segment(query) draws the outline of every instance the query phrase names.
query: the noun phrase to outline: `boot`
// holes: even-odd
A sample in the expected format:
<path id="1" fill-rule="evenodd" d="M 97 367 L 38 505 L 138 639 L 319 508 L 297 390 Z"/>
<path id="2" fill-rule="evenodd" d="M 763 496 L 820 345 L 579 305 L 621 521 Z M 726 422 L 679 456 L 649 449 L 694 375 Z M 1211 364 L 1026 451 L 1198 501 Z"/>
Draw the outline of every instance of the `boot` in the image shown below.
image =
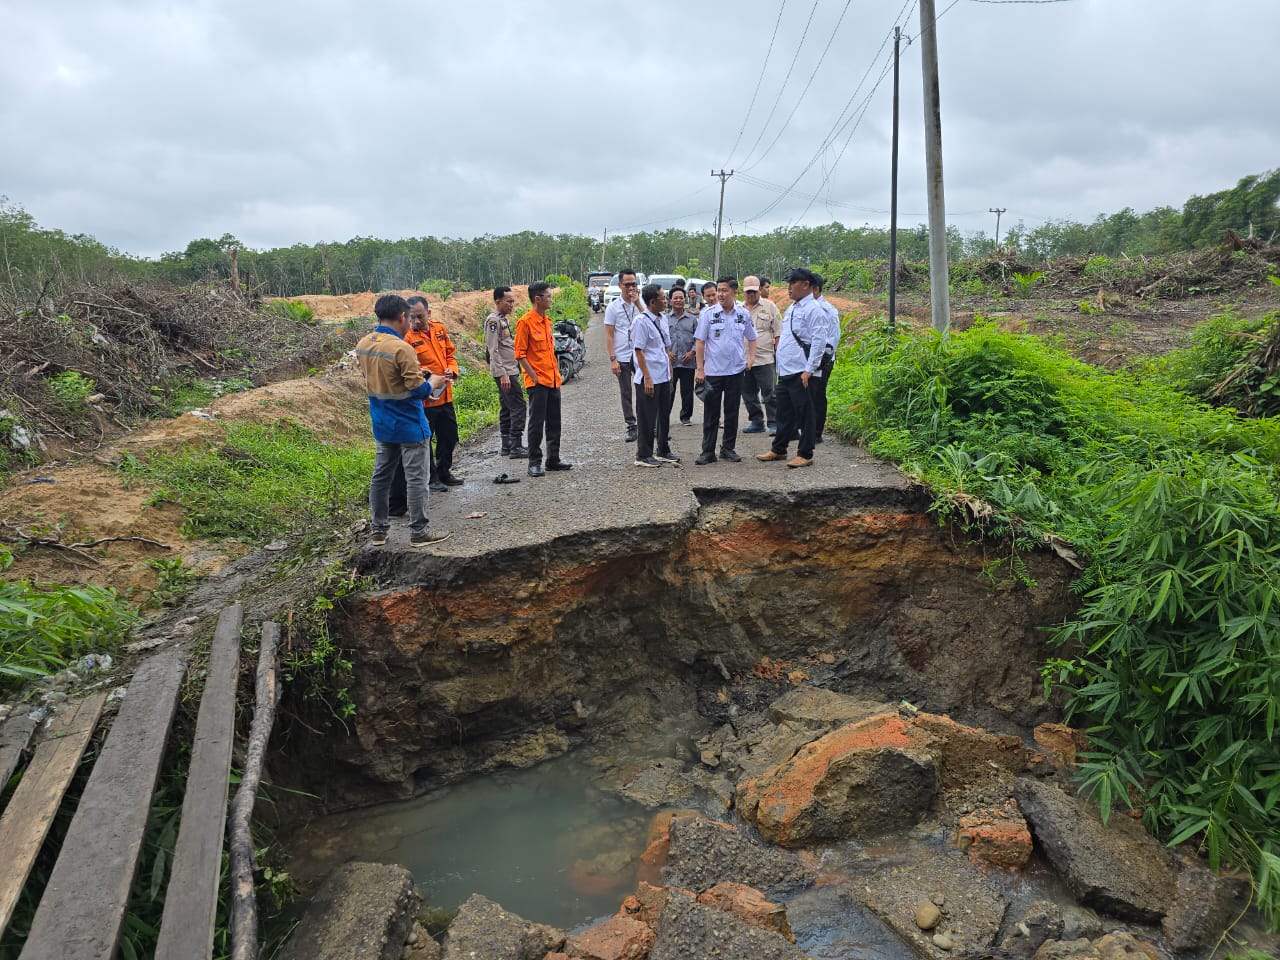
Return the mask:
<path id="1" fill-rule="evenodd" d="M 512 444 L 509 436 L 505 434 L 501 436 L 501 440 L 500 455 L 508 455 L 511 451 Z"/>

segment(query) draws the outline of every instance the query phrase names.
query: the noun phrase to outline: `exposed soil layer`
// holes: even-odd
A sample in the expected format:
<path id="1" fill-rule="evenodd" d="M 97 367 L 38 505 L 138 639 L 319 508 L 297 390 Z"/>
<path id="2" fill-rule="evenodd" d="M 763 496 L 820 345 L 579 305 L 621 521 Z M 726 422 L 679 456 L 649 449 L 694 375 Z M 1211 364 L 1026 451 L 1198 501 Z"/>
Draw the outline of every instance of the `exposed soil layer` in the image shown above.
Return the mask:
<path id="1" fill-rule="evenodd" d="M 989 557 L 957 544 L 925 515 L 926 499 L 907 489 L 886 489 L 871 497 L 864 490 L 788 503 L 742 493 L 698 492 L 698 502 L 675 522 L 575 533 L 548 542 L 470 558 L 427 556 L 407 550 L 367 550 L 358 557 L 361 572 L 376 574 L 388 588 L 350 598 L 338 634 L 354 665 L 354 729 L 321 735 L 293 723 L 275 775 L 321 796 L 330 809 L 399 798 L 502 765 L 524 766 L 562 751 L 606 718 L 619 698 L 692 682 L 719 695 L 731 715 L 736 680 L 753 679 L 771 696 L 805 681 L 840 691 L 904 700 L 1004 727 L 1034 723 L 1053 711 L 1039 697 L 1038 669 L 1046 654 L 1041 626 L 1059 621 L 1071 607 L 1066 566 L 1047 554 L 1027 558 L 1037 587 L 997 582 L 983 573 Z"/>

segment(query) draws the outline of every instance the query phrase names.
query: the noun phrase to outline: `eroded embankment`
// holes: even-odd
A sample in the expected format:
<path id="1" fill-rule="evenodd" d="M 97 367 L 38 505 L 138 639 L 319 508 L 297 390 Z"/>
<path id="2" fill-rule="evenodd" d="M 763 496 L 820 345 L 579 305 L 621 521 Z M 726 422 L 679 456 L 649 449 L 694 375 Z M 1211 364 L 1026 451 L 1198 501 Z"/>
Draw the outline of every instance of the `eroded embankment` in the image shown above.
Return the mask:
<path id="1" fill-rule="evenodd" d="M 695 490 L 698 504 L 677 522 L 563 536 L 548 543 L 457 559 L 400 550 L 366 550 L 358 556 L 360 570 L 387 586 L 349 599 L 338 634 L 355 667 L 350 693 L 358 709 L 349 730 L 322 735 L 297 725 L 288 731 L 275 775 L 320 795 L 331 809 L 408 796 L 458 778 L 509 764 L 523 766 L 562 751 L 607 719 L 614 723 L 627 697 L 676 683 L 715 687 L 739 676 L 814 683 L 837 691 L 899 698 L 985 722 L 1026 724 L 1044 718 L 1037 671 L 1046 654 L 1041 627 L 1059 621 L 1070 608 L 1066 569 L 1051 555 L 1026 557 L 1034 588 L 984 574 L 991 557 L 957 544 L 931 520 L 919 493 L 900 489 L 795 498 Z"/>

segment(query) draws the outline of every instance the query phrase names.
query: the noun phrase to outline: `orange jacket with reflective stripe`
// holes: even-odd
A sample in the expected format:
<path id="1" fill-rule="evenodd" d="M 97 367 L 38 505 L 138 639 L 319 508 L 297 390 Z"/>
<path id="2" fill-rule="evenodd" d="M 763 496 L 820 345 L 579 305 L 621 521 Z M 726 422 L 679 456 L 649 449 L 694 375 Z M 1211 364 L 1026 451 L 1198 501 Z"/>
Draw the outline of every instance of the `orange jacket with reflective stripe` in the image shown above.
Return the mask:
<path id="1" fill-rule="evenodd" d="M 420 332 L 411 329 L 404 339 L 415 349 L 420 367 L 434 374 L 443 374 L 451 370 L 457 376 L 459 370 L 455 354 L 455 348 L 444 325 L 431 319 L 426 330 Z M 448 382 L 438 397 L 434 397 L 423 401 L 426 407 L 440 406 L 452 401 L 453 384 Z"/>
<path id="2" fill-rule="evenodd" d="M 562 383 L 555 351 L 553 329 L 549 318 L 531 310 L 519 319 L 516 329 L 514 353 L 517 360 L 524 359 L 529 363 L 537 376 L 537 386 L 559 388 Z M 522 380 L 526 388 L 535 386 L 526 373 Z"/>

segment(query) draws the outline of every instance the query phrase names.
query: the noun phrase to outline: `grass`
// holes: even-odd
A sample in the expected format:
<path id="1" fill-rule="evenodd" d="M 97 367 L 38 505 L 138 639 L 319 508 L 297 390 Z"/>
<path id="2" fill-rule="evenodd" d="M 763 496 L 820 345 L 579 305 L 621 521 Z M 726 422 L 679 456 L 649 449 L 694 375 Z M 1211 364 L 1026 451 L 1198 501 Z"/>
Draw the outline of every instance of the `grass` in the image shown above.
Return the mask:
<path id="1" fill-rule="evenodd" d="M 1191 842 L 1216 866 L 1229 864 L 1250 870 L 1258 903 L 1274 927 L 1280 917 L 1280 616 L 1273 599 L 1280 591 L 1280 423 L 1273 418 L 1242 419 L 1229 409 L 1211 407 L 1178 388 L 1191 378 L 1184 361 L 1168 376 L 1159 364 L 1133 372 L 1108 372 L 1091 367 L 1031 336 L 1003 333 L 987 322 L 943 341 L 935 335 L 873 333 L 844 350 L 830 389 L 831 415 L 841 432 L 898 463 L 933 489 L 938 519 L 1010 543 L 1009 572 L 1018 577 L 1018 554 L 1050 535 L 1070 541 L 1088 562 L 1073 588 L 1082 596 L 1079 611 L 1055 630 L 1045 672 L 1046 688 L 1066 691 L 1069 718 L 1088 729 L 1092 748 L 1079 766 L 1080 784 L 1108 814 L 1113 805 L 1139 808 L 1148 828 L 1172 844 Z M 968 508 L 977 499 L 995 508 L 990 520 L 977 524 Z"/>
<path id="2" fill-rule="evenodd" d="M 114 650 L 127 639 L 138 618 L 135 608 L 124 600 L 112 589 L 34 584 L 28 581 L 0 581 L 0 691 L 16 688 L 32 679 L 57 672 L 83 654 Z M 13 554 L 7 547 L 0 545 L 0 573 L 12 566 Z"/>

